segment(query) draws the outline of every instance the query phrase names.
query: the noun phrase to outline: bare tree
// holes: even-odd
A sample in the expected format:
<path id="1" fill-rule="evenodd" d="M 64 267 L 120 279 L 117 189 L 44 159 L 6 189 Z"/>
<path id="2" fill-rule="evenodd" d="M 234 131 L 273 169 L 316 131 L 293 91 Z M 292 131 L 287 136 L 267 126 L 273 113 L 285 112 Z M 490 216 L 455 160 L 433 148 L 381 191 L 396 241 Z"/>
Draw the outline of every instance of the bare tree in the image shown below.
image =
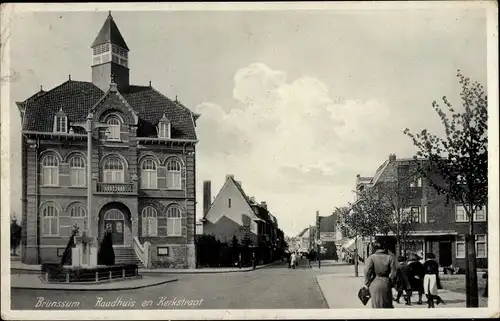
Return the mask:
<path id="1" fill-rule="evenodd" d="M 11 15 L 12 9 L 8 3 L 0 3 L 0 21 L 1 25 L 0 44 L 0 60 L 3 64 L 5 56 L 7 44 L 9 40 L 11 35 L 11 31 L 10 27 L 11 23 Z M 10 68 L 7 69 L 2 66 L 0 72 L 0 85 L 15 80 L 17 74 Z"/>
<path id="2" fill-rule="evenodd" d="M 459 69 L 457 75 L 461 88 L 461 96 L 463 111 L 457 112 L 445 96 L 442 99 L 448 110 L 448 115 L 435 100 L 432 105 L 440 117 L 445 130 L 445 138 L 430 133 L 425 129 L 414 135 L 407 129 L 403 132 L 412 139 L 414 144 L 418 149 L 416 159 L 423 158 L 429 161 L 417 161 L 421 174 L 426 176 L 428 180 L 437 192 L 463 205 L 469 222 L 469 228 L 466 237 L 466 307 L 478 307 L 478 296 L 474 226 L 474 219 L 476 212 L 486 206 L 488 201 L 488 129 L 487 96 L 483 86 L 478 82 L 473 82 L 462 74 Z"/>

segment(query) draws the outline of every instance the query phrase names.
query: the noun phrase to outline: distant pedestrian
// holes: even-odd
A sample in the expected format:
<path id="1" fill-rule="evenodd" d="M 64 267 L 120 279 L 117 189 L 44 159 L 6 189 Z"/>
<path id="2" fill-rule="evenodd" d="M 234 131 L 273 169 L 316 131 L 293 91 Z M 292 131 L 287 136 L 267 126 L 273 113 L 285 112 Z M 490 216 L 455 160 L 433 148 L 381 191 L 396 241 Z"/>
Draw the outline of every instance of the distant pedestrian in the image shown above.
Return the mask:
<path id="1" fill-rule="evenodd" d="M 291 265 L 292 269 L 295 269 L 296 265 L 296 262 L 297 256 L 295 252 L 294 251 L 291 255 Z"/>
<path id="2" fill-rule="evenodd" d="M 369 290 L 372 303 L 372 308 L 394 308 L 393 304 L 392 289 L 392 281 L 394 280 L 396 273 L 396 264 L 394 256 L 388 254 L 386 249 L 379 242 L 375 242 L 374 245 L 375 252 L 367 258 L 365 266 L 365 285 Z"/>
<path id="3" fill-rule="evenodd" d="M 255 252 L 252 252 L 252 261 L 253 269 L 256 269 L 256 259 Z"/>
<path id="4" fill-rule="evenodd" d="M 243 254 L 239 253 L 238 260 L 238 265 L 241 270 L 242 267 L 242 255 Z"/>
<path id="5" fill-rule="evenodd" d="M 426 253 L 426 260 L 423 265 L 425 270 L 424 283 L 424 292 L 427 298 L 428 308 L 435 308 L 434 302 L 435 298 L 437 300 L 437 304 L 444 303 L 443 299 L 438 295 L 439 271 L 439 264 L 435 260 L 435 255 L 432 253 Z"/>
<path id="6" fill-rule="evenodd" d="M 396 267 L 396 271 L 395 288 L 397 292 L 397 296 L 394 300 L 398 303 L 400 302 L 399 300 L 405 291 L 405 304 L 410 306 L 411 302 L 410 300 L 412 293 L 409 280 L 409 270 L 407 265 L 403 256 L 398 256 L 398 263 Z"/>
<path id="7" fill-rule="evenodd" d="M 422 297 L 424 292 L 423 279 L 424 281 L 425 272 L 423 264 L 420 261 L 421 258 L 418 255 L 414 254 L 410 258 L 410 263 L 408 264 L 409 276 L 410 285 L 412 290 L 418 292 L 418 304 L 421 305 L 422 303 Z"/>

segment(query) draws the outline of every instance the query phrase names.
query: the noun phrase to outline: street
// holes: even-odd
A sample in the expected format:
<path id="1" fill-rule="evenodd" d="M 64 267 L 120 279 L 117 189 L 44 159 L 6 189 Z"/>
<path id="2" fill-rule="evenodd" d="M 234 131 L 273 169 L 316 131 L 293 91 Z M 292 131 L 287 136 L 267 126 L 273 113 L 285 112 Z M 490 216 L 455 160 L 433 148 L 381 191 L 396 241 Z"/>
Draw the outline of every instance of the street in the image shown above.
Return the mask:
<path id="1" fill-rule="evenodd" d="M 55 291 L 21 290 L 16 289 L 11 291 L 11 308 L 15 310 L 20 309 L 48 309 L 40 304 L 36 308 L 38 302 L 50 303 L 55 301 L 59 302 L 64 301 L 79 302 L 78 309 L 128 309 L 260 309 L 297 309 L 304 308 L 315 309 L 327 307 L 320 290 L 315 280 L 315 276 L 325 273 L 332 273 L 327 269 L 321 270 L 308 268 L 305 262 L 301 262 L 297 269 L 288 269 L 286 262 L 270 267 L 247 272 L 177 275 L 178 281 L 157 286 L 134 290 L 114 291 Z"/>

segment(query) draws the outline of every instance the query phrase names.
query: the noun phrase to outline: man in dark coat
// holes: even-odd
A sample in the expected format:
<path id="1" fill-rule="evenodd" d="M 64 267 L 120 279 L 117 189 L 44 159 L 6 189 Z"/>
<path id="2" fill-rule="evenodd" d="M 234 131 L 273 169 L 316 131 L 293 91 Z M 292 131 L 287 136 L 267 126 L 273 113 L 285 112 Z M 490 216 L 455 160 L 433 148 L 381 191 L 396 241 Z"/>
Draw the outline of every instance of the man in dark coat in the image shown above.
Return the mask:
<path id="1" fill-rule="evenodd" d="M 411 305 L 410 299 L 412 294 L 409 279 L 409 270 L 407 265 L 403 256 L 398 256 L 398 263 L 396 269 L 395 288 L 397 292 L 397 296 L 395 300 L 398 304 L 400 299 L 404 292 L 406 292 L 405 301 L 407 305 Z"/>
<path id="2" fill-rule="evenodd" d="M 22 228 L 17 223 L 17 219 L 13 217 L 11 225 L 11 255 L 16 256 L 18 256 L 17 255 L 16 251 L 20 243 L 21 239 L 21 234 Z"/>
<path id="3" fill-rule="evenodd" d="M 409 278 L 411 289 L 418 292 L 418 304 L 422 305 L 422 298 L 424 290 L 423 283 L 425 272 L 423 264 L 420 262 L 421 258 L 418 255 L 414 254 L 410 257 L 410 263 L 408 264 Z"/>

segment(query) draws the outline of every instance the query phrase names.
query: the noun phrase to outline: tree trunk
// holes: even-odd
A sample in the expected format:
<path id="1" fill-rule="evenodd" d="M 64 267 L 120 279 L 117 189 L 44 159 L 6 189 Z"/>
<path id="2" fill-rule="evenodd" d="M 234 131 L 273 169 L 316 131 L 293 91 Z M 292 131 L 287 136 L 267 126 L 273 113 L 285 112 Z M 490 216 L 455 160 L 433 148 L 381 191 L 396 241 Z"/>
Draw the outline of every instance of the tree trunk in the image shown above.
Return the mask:
<path id="1" fill-rule="evenodd" d="M 473 214 L 471 213 L 469 220 L 469 232 L 466 236 L 466 307 L 478 307 L 478 285 L 476 263 L 475 238 L 473 228 L 474 224 L 473 219 Z"/>
<path id="2" fill-rule="evenodd" d="M 359 276 L 358 265 L 358 246 L 357 237 L 355 240 L 354 261 L 355 273 L 355 277 L 357 277 Z"/>
<path id="3" fill-rule="evenodd" d="M 399 235 L 397 235 L 396 238 L 396 247 L 395 252 L 397 253 L 394 253 L 396 256 L 401 255 L 401 240 Z"/>

